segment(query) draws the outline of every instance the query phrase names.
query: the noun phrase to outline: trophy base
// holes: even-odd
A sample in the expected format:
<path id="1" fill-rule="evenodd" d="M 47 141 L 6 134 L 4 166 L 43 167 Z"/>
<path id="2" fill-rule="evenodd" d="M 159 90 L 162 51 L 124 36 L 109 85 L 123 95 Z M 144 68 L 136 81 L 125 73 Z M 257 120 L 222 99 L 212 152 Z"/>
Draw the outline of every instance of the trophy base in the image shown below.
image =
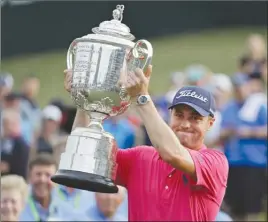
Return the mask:
<path id="1" fill-rule="evenodd" d="M 69 170 L 58 170 L 56 174 L 50 178 L 54 182 L 65 186 L 83 190 L 92 191 L 90 192 L 109 193 L 116 193 L 118 192 L 118 188 L 111 179 L 101 176 L 94 174 L 77 171 Z"/>

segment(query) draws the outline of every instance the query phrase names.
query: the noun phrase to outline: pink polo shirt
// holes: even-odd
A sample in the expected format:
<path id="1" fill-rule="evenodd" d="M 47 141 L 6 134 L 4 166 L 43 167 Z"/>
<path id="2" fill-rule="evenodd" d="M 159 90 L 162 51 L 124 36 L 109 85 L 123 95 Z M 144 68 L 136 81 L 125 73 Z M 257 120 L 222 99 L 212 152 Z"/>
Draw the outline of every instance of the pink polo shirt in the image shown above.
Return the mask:
<path id="1" fill-rule="evenodd" d="M 197 174 L 197 182 L 194 182 L 191 178 L 162 160 L 157 152 L 153 147 L 143 146 L 118 151 L 117 158 L 118 167 L 117 176 L 120 181 L 128 190 L 129 212 L 129 221 L 214 221 L 218 212 L 224 196 L 226 187 L 228 172 L 228 163 L 226 158 L 222 152 L 211 149 L 208 149 L 204 146 L 200 151 L 189 150 L 194 161 Z"/>

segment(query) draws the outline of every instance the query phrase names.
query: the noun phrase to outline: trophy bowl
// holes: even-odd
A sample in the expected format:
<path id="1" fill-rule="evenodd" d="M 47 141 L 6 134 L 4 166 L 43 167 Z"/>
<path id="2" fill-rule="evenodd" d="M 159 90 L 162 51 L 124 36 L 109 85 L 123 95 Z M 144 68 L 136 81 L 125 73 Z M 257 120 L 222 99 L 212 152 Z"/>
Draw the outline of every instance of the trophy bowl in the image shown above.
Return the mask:
<path id="1" fill-rule="evenodd" d="M 127 78 L 127 73 L 138 68 L 146 70 L 152 59 L 153 49 L 150 43 L 145 40 L 139 40 L 135 43 L 131 41 L 136 38 L 130 33 L 130 29 L 125 24 L 121 23 L 123 16 L 124 5 L 118 5 L 113 12 L 113 19 L 109 21 L 104 21 L 97 27 L 92 29 L 93 33 L 74 40 L 69 47 L 67 54 L 67 68 L 72 70 L 71 97 L 75 105 L 89 115 L 90 123 L 88 127 L 78 127 L 73 130 L 67 140 L 65 151 L 61 156 L 58 171 L 51 179 L 55 183 L 79 189 L 96 192 L 109 193 L 115 193 L 119 191 L 115 183 L 117 166 L 116 161 L 117 146 L 113 136 L 109 133 L 104 131 L 102 124 L 104 120 L 110 117 L 119 115 L 126 111 L 130 104 L 130 98 L 125 87 L 119 84 L 123 78 Z"/>

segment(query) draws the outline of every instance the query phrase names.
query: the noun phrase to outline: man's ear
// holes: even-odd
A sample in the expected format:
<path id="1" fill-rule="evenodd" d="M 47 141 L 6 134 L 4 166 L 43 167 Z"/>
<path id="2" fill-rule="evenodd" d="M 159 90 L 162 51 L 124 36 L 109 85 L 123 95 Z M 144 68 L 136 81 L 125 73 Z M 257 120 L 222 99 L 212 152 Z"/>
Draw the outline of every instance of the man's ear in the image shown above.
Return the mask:
<path id="1" fill-rule="evenodd" d="M 208 119 L 208 123 L 207 130 L 208 132 L 212 127 L 215 121 L 215 118 L 214 117 L 210 117 L 209 115 Z"/>

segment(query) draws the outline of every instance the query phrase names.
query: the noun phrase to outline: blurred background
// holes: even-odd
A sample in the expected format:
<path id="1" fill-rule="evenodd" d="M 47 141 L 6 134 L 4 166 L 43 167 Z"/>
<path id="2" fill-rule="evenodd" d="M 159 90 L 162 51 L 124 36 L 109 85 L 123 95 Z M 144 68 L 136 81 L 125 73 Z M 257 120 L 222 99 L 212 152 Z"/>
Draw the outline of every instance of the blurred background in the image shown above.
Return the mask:
<path id="1" fill-rule="evenodd" d="M 154 48 L 153 71 L 150 89 L 156 105 L 163 118 L 168 122 L 169 114 L 167 108 L 177 90 L 184 85 L 196 85 L 207 88 L 214 94 L 217 104 L 217 121 L 214 128 L 205 141 L 208 146 L 223 150 L 226 154 L 231 168 L 229 177 L 227 195 L 217 220 L 266 220 L 267 145 L 267 2 L 256 1 L 248 2 L 213 1 L 203 2 L 171 2 L 167 1 L 157 2 L 146 1 L 134 2 L 123 2 L 125 6 L 123 21 L 130 29 L 137 39 L 148 39 Z M 71 130 L 76 109 L 63 87 L 63 71 L 66 67 L 66 53 L 71 42 L 76 38 L 92 33 L 91 29 L 98 26 L 103 21 L 112 19 L 112 12 L 120 2 L 104 1 L 75 1 L 63 2 L 28 0 L 24 1 L 4 0 L 1 4 L 1 63 L 0 86 L 1 135 L 1 174 L 1 192 L 6 192 L 1 197 L 1 217 L 6 221 L 22 220 L 45 221 L 57 218 L 63 220 L 73 218 L 82 218 L 82 214 L 89 220 L 127 220 L 127 191 L 123 188 L 118 194 L 110 196 L 81 191 L 51 184 L 49 177 L 55 173 L 60 155 L 64 150 L 66 139 Z M 108 120 L 104 123 L 105 129 L 113 134 L 120 148 L 125 149 L 142 144 L 150 145 L 150 140 L 138 116 L 130 110 L 122 116 Z M 52 204 L 45 202 L 52 195 L 59 205 L 52 215 L 47 213 Z M 232 130 L 236 132 L 232 137 L 226 135 Z M 21 177 L 27 182 L 27 189 L 23 189 L 25 184 Z M 251 132 L 258 132 L 257 136 L 253 136 Z M 247 178 L 242 184 L 242 178 Z M 16 196 L 13 192 L 21 194 Z"/>

